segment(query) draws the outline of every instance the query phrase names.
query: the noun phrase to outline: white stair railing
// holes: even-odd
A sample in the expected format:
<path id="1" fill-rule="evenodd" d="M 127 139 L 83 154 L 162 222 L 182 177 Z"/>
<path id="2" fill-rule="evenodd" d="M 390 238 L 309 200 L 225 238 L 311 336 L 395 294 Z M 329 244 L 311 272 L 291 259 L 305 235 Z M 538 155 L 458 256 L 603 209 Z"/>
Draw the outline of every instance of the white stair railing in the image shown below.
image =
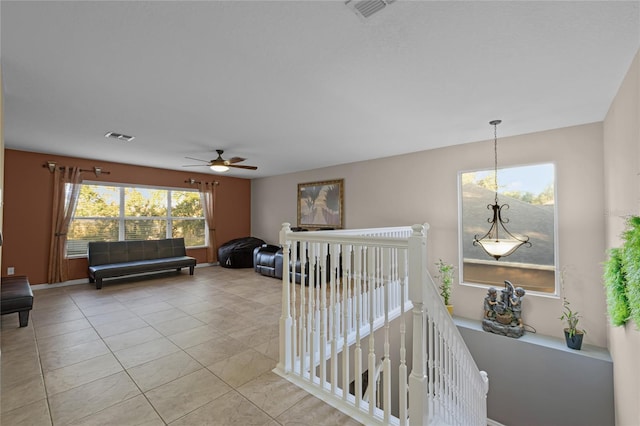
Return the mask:
<path id="1" fill-rule="evenodd" d="M 306 232 L 292 232 L 289 224 L 285 223 L 280 233 L 280 242 L 283 248 L 283 269 L 282 312 L 280 320 L 280 359 L 274 371 L 364 424 L 428 425 L 486 425 L 486 399 L 488 380 L 485 373 L 479 371 L 441 299 L 427 269 L 426 236 L 427 224 L 410 227 Z M 363 373 L 367 378 L 367 394 L 363 395 Z M 375 385 L 380 375 L 382 371 L 382 386 Z"/>

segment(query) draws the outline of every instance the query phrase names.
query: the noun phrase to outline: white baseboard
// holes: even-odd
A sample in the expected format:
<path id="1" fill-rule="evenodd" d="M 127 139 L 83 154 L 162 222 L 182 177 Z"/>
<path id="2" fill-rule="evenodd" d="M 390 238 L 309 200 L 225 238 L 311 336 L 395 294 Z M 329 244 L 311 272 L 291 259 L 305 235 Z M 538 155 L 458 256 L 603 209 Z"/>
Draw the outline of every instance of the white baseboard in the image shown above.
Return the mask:
<path id="1" fill-rule="evenodd" d="M 50 284 L 46 283 L 42 284 L 32 285 L 31 289 L 35 291 L 39 290 L 63 287 L 82 284 L 88 284 L 88 278 L 81 279 L 71 280 L 59 283 Z"/>
<path id="2" fill-rule="evenodd" d="M 490 419 L 487 419 L 487 426 L 507 426 L 495 421 L 494 421 Z"/>

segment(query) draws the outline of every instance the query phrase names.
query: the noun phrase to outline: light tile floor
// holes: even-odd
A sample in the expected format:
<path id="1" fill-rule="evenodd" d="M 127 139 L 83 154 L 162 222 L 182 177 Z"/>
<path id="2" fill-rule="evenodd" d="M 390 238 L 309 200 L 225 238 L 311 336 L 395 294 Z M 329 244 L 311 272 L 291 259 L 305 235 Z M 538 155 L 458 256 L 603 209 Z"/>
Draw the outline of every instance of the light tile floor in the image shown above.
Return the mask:
<path id="1" fill-rule="evenodd" d="M 28 327 L 19 328 L 17 314 L 1 316 L 1 397 L 0 424 L 5 425 L 190 425 L 358 425 L 355 421 L 273 373 L 278 357 L 278 322 L 280 314 L 281 281 L 256 274 L 252 269 L 227 269 L 216 266 L 196 269 L 195 275 L 168 273 L 114 280 L 105 284 L 102 290 L 83 284 L 35 291 L 35 300 Z"/>

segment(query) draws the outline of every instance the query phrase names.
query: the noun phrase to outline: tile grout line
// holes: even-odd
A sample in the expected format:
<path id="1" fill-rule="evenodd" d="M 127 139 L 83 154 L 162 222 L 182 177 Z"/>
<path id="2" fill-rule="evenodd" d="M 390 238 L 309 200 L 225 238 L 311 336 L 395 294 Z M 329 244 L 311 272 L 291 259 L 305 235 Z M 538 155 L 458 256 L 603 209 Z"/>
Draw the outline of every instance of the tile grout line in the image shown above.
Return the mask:
<path id="1" fill-rule="evenodd" d="M 86 315 L 84 311 L 76 303 L 75 299 L 71 295 L 71 297 L 76 305 L 80 310 L 92 327 L 100 339 L 123 369 L 122 371 L 126 373 L 129 378 L 134 384 L 138 389 L 140 393 L 145 399 L 164 424 L 166 425 L 168 424 L 158 411 L 156 407 L 152 403 L 149 399 L 146 393 L 141 389 L 139 385 L 134 379 L 131 375 L 129 371 L 122 363 L 115 353 L 111 348 L 104 340 L 105 339 L 95 328 L 93 324 Z M 151 324 L 146 321 L 145 319 L 125 305 L 125 309 L 133 314 L 137 317 L 144 321 L 146 324 L 165 338 L 172 342 L 175 346 L 175 343 L 169 339 L 169 336 L 166 336 L 158 330 Z M 76 420 L 77 421 L 86 418 L 90 417 L 116 405 L 123 402 L 134 398 L 139 395 L 135 395 L 135 396 L 119 402 L 110 406 Z M 180 350 L 182 352 L 195 362 L 199 364 L 204 370 L 211 371 L 196 359 L 195 359 L 183 348 L 177 345 L 176 345 Z M 182 377 L 178 377 L 166 383 L 164 383 L 148 390 L 147 392 L 173 382 L 181 378 Z M 185 313 L 186 316 L 192 317 L 192 315 L 169 303 L 172 307 L 181 311 Z M 180 417 L 181 418 L 203 407 L 201 406 L 195 408 L 191 411 L 187 413 Z M 135 367 L 156 361 L 157 359 L 154 359 L 138 365 L 134 366 Z M 229 386 L 232 389 L 215 399 L 217 399 L 236 389 L 229 385 Z M 212 372 L 210 373 L 213 374 L 220 380 L 226 384 L 228 384 Z M 208 404 L 210 401 L 203 405 L 203 406 Z M 101 379 L 97 379 L 93 381 L 100 380 Z M 161 310 L 156 312 L 162 312 Z M 155 313 L 154 311 L 149 313 Z M 118 334 L 124 334 L 125 332 Z M 170 354 L 164 356 L 170 356 Z M 134 345 L 133 347 L 138 345 Z M 164 357 L 160 357 L 159 359 Z M 179 419 L 175 419 L 175 421 Z"/>
<path id="2" fill-rule="evenodd" d="M 73 295 L 67 294 L 67 295 L 82 314 L 83 318 L 90 324 L 90 328 L 95 332 L 99 339 L 105 346 L 122 368 L 122 369 L 136 386 L 143 395 L 143 393 L 137 384 L 130 376 L 120 361 L 101 335 L 84 311 L 78 304 Z M 40 358 L 40 354 L 38 342 L 35 332 L 35 327 L 34 329 L 34 338 L 36 342 L 36 349 L 38 352 L 38 357 L 41 368 L 42 378 L 48 407 L 52 426 L 56 426 L 55 425 L 49 399 L 49 395 L 42 365 L 42 359 Z M 134 397 L 129 398 L 85 416 L 72 421 L 79 421 L 103 411 L 125 401 L 127 401 L 138 395 L 132 396 Z M 65 392 L 97 381 L 120 373 L 119 372 L 101 378 L 95 379 L 81 385 L 76 386 L 64 391 Z M 64 368 L 72 366 L 82 362 L 89 361 L 103 355 L 99 355 L 94 357 L 65 366 L 60 368 Z M 138 316 L 135 312 L 131 312 L 135 315 Z M 69 333 L 63 333 L 60 335 L 69 334 Z M 56 336 L 48 336 L 52 338 Z M 153 405 L 149 404 L 155 409 Z M 141 317 L 140 319 L 144 321 Z"/>
<path id="3" fill-rule="evenodd" d="M 107 348 L 116 361 L 121 366 L 122 370 L 136 387 L 140 393 L 155 412 L 160 420 L 166 425 L 167 424 L 147 397 L 138 384 L 133 378 L 112 349 L 105 341 L 103 336 L 95 328 L 93 324 L 85 314 L 83 310 L 79 307 L 83 314 L 103 343 Z M 139 395 L 135 395 L 130 398 L 121 401 L 109 406 L 74 421 L 79 421 L 83 419 L 88 418 L 119 404 L 131 400 Z M 125 309 L 133 314 L 149 325 L 146 321 L 137 314 L 131 310 L 125 305 Z"/>
<path id="4" fill-rule="evenodd" d="M 109 354 L 113 356 L 122 370 L 136 387 L 139 393 L 133 396 L 101 409 L 95 412 L 74 420 L 77 421 L 88 418 L 116 405 L 132 399 L 141 394 L 153 411 L 164 424 L 169 424 L 162 417 L 156 408 L 148 398 L 147 393 L 143 392 L 141 386 L 136 382 L 131 374 L 130 370 L 135 367 L 153 362 L 173 354 L 181 353 L 185 355 L 199 367 L 208 372 L 230 388 L 229 390 L 202 405 L 191 410 L 183 414 L 171 422 L 174 422 L 187 416 L 212 402 L 221 398 L 233 391 L 246 402 L 247 401 L 260 413 L 276 423 L 280 424 L 282 423 L 261 408 L 253 401 L 240 392 L 238 389 L 261 375 L 269 373 L 267 372 L 261 373 L 237 386 L 232 386 L 231 383 L 221 377 L 200 361 L 192 356 L 187 350 L 191 347 L 216 339 L 215 337 L 204 342 L 184 348 L 171 340 L 171 335 L 182 333 L 191 329 L 182 330 L 172 334 L 166 334 L 162 332 L 157 328 L 158 324 L 172 321 L 172 320 L 148 322 L 142 315 L 135 311 L 135 307 L 122 301 L 127 297 L 127 293 L 130 289 L 132 293 L 136 293 L 137 287 L 133 286 L 123 288 L 124 293 L 118 293 L 107 295 L 114 299 L 114 303 L 116 302 L 124 306 L 124 309 L 92 315 L 88 316 L 84 309 L 89 309 L 94 307 L 98 308 L 104 303 L 98 300 L 97 303 L 92 303 L 89 297 L 85 300 L 91 304 L 84 308 L 80 307 L 81 297 L 85 295 L 84 290 L 80 293 L 75 292 L 76 288 L 66 289 L 60 293 L 66 298 L 70 299 L 73 304 L 81 313 L 83 318 L 90 326 L 86 328 L 91 330 L 97 335 L 98 339 L 107 349 Z M 202 327 L 211 327 L 222 336 L 236 340 L 242 344 L 245 348 L 243 350 L 252 350 L 261 355 L 277 363 L 273 358 L 255 347 L 246 343 L 247 336 L 238 338 L 234 338 L 231 334 L 236 334 L 255 325 L 247 325 L 254 322 L 256 327 L 259 323 L 255 315 L 251 315 L 251 312 L 265 308 L 271 308 L 273 304 L 250 299 L 246 296 L 251 296 L 251 291 L 242 289 L 234 288 L 241 291 L 227 291 L 223 286 L 232 282 L 227 282 L 227 278 L 223 277 L 221 281 L 212 283 L 208 280 L 207 282 L 195 282 L 192 284 L 198 284 L 193 289 L 184 282 L 178 282 L 177 286 L 162 283 L 157 288 L 162 289 L 166 288 L 170 293 L 175 292 L 170 296 L 163 296 L 163 292 L 158 294 L 158 303 L 165 303 L 171 307 L 165 310 L 175 309 L 185 314 L 184 318 L 190 318 L 203 324 L 193 328 Z M 133 315 L 133 318 L 141 319 L 145 326 L 158 333 L 164 339 L 170 342 L 178 348 L 176 352 L 162 356 L 153 360 L 149 360 L 131 367 L 132 368 L 126 368 L 121 360 L 116 356 L 116 352 L 107 343 L 105 339 L 98 331 L 95 325 L 91 322 L 90 318 L 99 315 L 107 315 L 115 312 L 127 312 Z M 200 298 L 204 301 L 209 299 L 209 289 L 212 290 L 210 297 L 215 298 L 219 296 L 232 301 L 233 308 L 228 304 L 222 303 L 218 306 L 215 306 L 202 312 L 211 310 L 228 309 L 236 320 L 244 318 L 249 319 L 245 327 L 238 329 L 226 325 L 222 328 L 218 329 L 210 322 L 202 320 L 182 308 L 191 304 L 174 305 L 171 299 L 186 297 Z M 54 395 L 49 395 L 50 391 L 45 380 L 43 365 L 43 360 L 41 356 L 41 349 L 38 341 L 43 339 L 36 338 L 35 326 L 32 331 L 37 353 L 40 372 L 39 372 L 44 385 L 46 404 L 49 411 L 49 419 L 54 425 L 50 399 Z M 148 289 L 148 297 L 154 298 L 154 293 L 150 291 L 156 286 L 147 285 L 139 287 L 143 294 Z M 148 392 L 180 379 L 182 377 L 177 377 L 170 381 L 156 386 L 147 390 Z M 255 307 L 246 312 L 243 306 L 245 302 Z M 272 291 L 275 296 L 276 292 L 271 290 L 271 285 L 266 297 L 273 300 Z M 80 361 L 60 368 L 70 367 L 76 364 L 96 358 L 93 357 L 86 360 Z M 56 310 L 64 311 L 65 307 L 55 308 L 52 302 L 51 307 L 52 312 Z M 137 330 L 138 328 L 112 335 L 116 336 Z M 100 378 L 69 389 L 73 389 L 104 378 Z M 149 315 L 165 311 L 162 309 L 158 311 L 153 311 L 145 313 Z M 233 354 L 215 362 L 221 362 L 234 356 Z M 85 329 L 81 329 L 59 334 L 62 335 L 76 332 Z M 284 413 L 293 408 L 295 403 L 282 412 Z M 130 347 L 139 346 L 136 344 L 118 350 L 123 350 Z M 147 296 L 140 296 L 139 299 L 143 299 Z M 265 343 L 269 344 L 269 339 Z M 269 351 L 266 347 L 264 351 Z M 200 303 L 195 301 L 193 304 Z M 251 287 L 247 284 L 247 288 Z M 88 297 L 90 293 L 86 293 Z M 234 309 L 237 305 L 241 305 Z"/>
<path id="5" fill-rule="evenodd" d="M 34 323 L 34 338 L 36 349 L 38 356 L 38 361 L 39 361 L 45 395 L 46 402 L 49 413 L 49 416 L 52 426 L 56 426 L 53 417 L 53 413 L 51 405 L 47 383 L 44 373 L 44 369 L 42 365 L 42 359 L 40 355 L 40 346 L 38 342 L 38 339 Z M 86 319 L 84 314 L 75 301 L 70 295 L 66 295 L 80 311 L 85 319 Z"/>

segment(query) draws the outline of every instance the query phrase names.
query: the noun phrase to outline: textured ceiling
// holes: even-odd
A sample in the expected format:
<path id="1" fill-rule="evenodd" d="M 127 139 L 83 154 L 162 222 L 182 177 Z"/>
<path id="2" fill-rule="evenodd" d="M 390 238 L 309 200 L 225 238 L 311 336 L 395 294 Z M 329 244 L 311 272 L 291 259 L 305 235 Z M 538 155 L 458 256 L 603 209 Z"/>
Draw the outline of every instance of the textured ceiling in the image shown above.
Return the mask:
<path id="1" fill-rule="evenodd" d="M 602 1 L 397 1 L 367 20 L 360 19 L 341 1 L 161 1 L 43 2 L 1 1 L 1 55 L 4 88 L 5 144 L 8 148 L 183 170 L 183 165 L 195 163 L 184 156 L 209 160 L 215 158 L 215 149 L 225 149 L 225 157 L 247 157 L 245 164 L 258 166 L 258 171 L 232 170 L 229 174 L 250 179 L 488 139 L 494 135 L 489 120 L 502 118 L 498 136 L 515 135 L 602 120 L 640 44 L 640 1 Z M 109 130 L 137 137 L 131 144 L 103 138 Z M 191 169 L 208 173 L 206 166 Z"/>

